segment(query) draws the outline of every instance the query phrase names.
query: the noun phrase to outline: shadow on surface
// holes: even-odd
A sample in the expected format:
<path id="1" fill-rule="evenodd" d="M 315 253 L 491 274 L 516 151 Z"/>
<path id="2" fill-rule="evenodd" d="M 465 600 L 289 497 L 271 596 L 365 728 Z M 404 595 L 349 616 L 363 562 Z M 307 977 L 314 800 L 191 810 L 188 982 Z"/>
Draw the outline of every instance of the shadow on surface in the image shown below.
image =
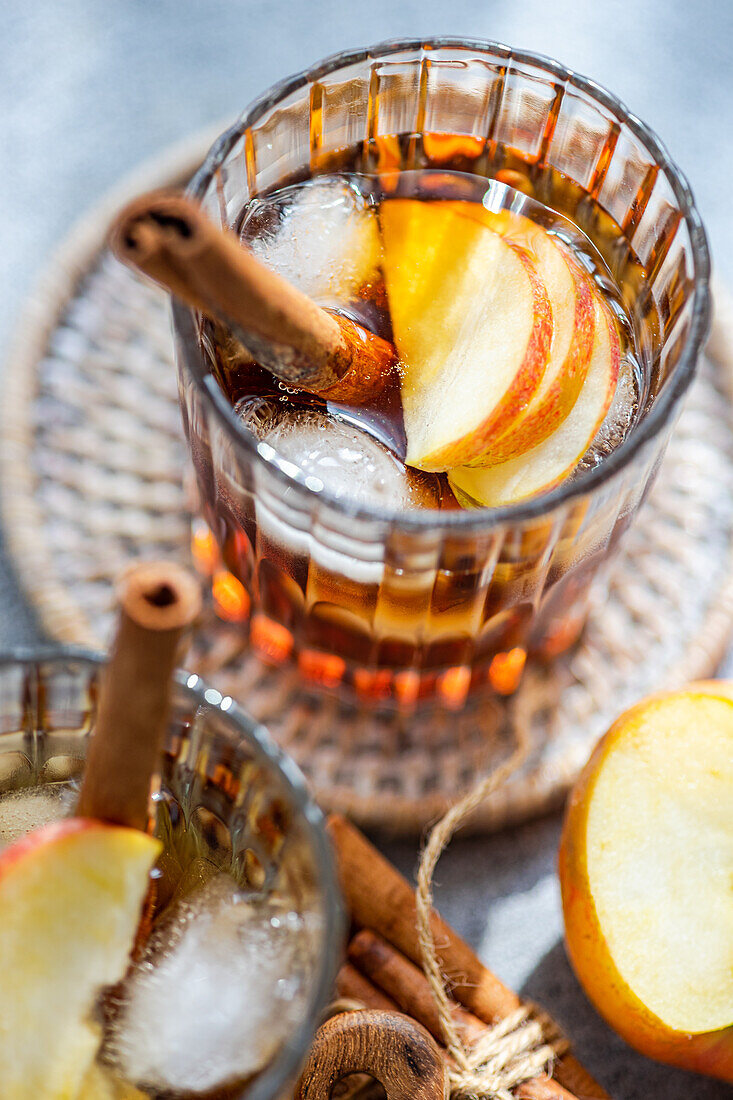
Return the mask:
<path id="1" fill-rule="evenodd" d="M 614 1100 L 730 1100 L 733 1096 L 733 1087 L 717 1081 L 659 1065 L 634 1052 L 608 1027 L 588 1002 L 571 969 L 562 943 L 558 942 L 542 959 L 520 989 L 521 995 L 546 1007 L 571 1040 L 577 1057 L 608 1091 Z"/>

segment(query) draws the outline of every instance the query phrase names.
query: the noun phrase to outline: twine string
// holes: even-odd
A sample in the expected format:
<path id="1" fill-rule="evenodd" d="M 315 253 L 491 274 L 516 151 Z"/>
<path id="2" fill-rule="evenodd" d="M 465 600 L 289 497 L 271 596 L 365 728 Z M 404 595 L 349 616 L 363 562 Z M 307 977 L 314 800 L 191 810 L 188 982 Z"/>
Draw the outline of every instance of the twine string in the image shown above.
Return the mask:
<path id="1" fill-rule="evenodd" d="M 550 1067 L 555 1057 L 567 1050 L 567 1044 L 552 1021 L 534 1005 L 526 1004 L 490 1027 L 470 1045 L 464 1042 L 453 1016 L 453 1003 L 449 997 L 439 961 L 430 919 L 433 907 L 433 879 L 438 860 L 454 834 L 479 806 L 520 768 L 528 758 L 531 743 L 527 716 L 520 710 L 519 697 L 514 706 L 514 729 L 516 744 L 509 758 L 484 777 L 440 819 L 431 831 L 421 856 L 417 877 L 417 926 L 422 964 L 438 1011 L 444 1041 L 449 1057 L 449 1076 L 451 1095 L 455 1100 L 513 1100 L 511 1090 L 521 1082 L 534 1078 Z"/>

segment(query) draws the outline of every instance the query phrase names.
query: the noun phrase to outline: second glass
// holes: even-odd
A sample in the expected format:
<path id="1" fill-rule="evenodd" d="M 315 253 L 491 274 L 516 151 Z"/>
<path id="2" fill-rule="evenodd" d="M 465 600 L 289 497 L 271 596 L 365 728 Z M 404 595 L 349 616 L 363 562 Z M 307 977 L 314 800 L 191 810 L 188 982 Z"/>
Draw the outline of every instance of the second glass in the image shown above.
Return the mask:
<path id="1" fill-rule="evenodd" d="M 107 1027 L 98 1062 L 126 1079 L 135 1066 L 136 1098 L 205 1095 L 212 1100 L 272 1100 L 290 1092 L 332 990 L 341 950 L 343 918 L 333 856 L 322 818 L 294 764 L 275 747 L 264 728 L 197 676 L 178 672 L 173 688 L 171 712 L 154 802 L 154 833 L 163 843 L 146 909 L 146 920 L 154 921 L 145 954 L 137 958 L 126 987 L 99 999 Z M 49 648 L 0 656 L 0 850 L 33 829 L 72 813 L 95 719 L 103 661 L 95 655 Z M 253 950 L 265 961 L 259 975 L 252 964 Z M 55 978 L 45 975 L 52 1004 Z M 246 923 L 250 914 L 266 916 Z M 123 1027 L 117 1017 L 128 1013 Z"/>

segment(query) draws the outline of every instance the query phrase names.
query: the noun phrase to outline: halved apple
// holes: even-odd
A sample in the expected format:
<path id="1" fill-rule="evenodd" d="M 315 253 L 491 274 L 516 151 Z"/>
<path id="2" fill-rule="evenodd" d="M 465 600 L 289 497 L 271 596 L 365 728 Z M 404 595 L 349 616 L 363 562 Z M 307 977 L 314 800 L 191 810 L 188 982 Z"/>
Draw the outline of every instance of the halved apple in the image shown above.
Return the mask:
<path id="1" fill-rule="evenodd" d="M 528 404 L 540 385 L 549 357 L 553 327 L 551 306 L 546 290 L 526 252 L 476 220 L 455 212 L 448 203 L 389 198 L 382 203 L 379 214 L 383 240 L 383 267 L 395 342 L 403 369 L 402 396 L 409 466 L 437 472 L 467 463 L 481 456 L 504 434 Z"/>
<path id="2" fill-rule="evenodd" d="M 488 468 L 462 467 L 449 471 L 448 480 L 459 500 L 469 506 L 496 507 L 513 503 L 551 489 L 562 481 L 577 464 L 592 442 L 610 406 L 618 379 L 620 354 L 618 334 L 610 313 L 595 295 L 595 321 L 593 346 L 587 375 L 580 393 L 571 411 L 550 436 L 537 446 L 503 463 Z"/>
<path id="3" fill-rule="evenodd" d="M 70 818 L 31 832 L 0 854 L 0 971 L 3 980 L 0 1001 L 0 1078 L 3 1096 L 18 1100 L 75 1100 L 96 1055 L 102 1032 L 93 1015 L 97 998 L 102 988 L 118 982 L 126 972 L 151 869 L 161 847 L 158 841 L 138 831 L 86 819 Z"/>
<path id="4" fill-rule="evenodd" d="M 733 1082 L 733 721 L 732 686 L 710 683 L 652 697 L 625 712 L 599 743 L 572 793 L 558 857 L 568 952 L 577 975 L 599 1012 L 631 1045 L 650 1057 Z"/>
<path id="5" fill-rule="evenodd" d="M 477 220 L 525 250 L 534 264 L 548 294 L 553 314 L 553 332 L 548 363 L 538 388 L 528 404 L 507 430 L 477 463 L 484 466 L 497 464 L 537 446 L 555 430 L 573 407 L 586 377 L 593 343 L 595 320 L 593 291 L 589 278 L 562 245 L 528 217 L 506 210 L 494 212 L 475 202 L 449 202 L 453 209 Z"/>

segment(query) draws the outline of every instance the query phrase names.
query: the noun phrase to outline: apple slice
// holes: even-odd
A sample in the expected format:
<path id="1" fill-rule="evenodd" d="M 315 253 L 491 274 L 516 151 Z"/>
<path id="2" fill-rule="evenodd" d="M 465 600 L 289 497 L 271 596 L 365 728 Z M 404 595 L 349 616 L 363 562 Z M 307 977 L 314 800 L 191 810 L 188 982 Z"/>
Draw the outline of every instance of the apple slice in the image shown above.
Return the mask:
<path id="1" fill-rule="evenodd" d="M 86 1075 L 83 1082 L 79 1093 L 73 1100 L 149 1100 L 148 1094 L 142 1092 L 133 1086 L 122 1081 L 98 1063 L 94 1063 Z"/>
<path id="2" fill-rule="evenodd" d="M 402 392 L 408 465 L 431 471 L 441 471 L 478 459 L 509 428 L 537 391 L 547 364 L 552 338 L 552 308 L 545 288 L 526 252 L 474 219 L 459 214 L 446 203 L 393 198 L 382 203 L 379 216 L 383 239 L 383 267 L 395 342 L 403 369 Z"/>
<path id="3" fill-rule="evenodd" d="M 449 483 L 461 502 L 471 506 L 496 507 L 513 503 L 550 489 L 560 483 L 576 466 L 596 435 L 610 406 L 618 380 L 620 353 L 617 329 L 609 312 L 595 295 L 594 341 L 587 375 L 579 396 L 571 411 L 551 435 L 536 447 L 503 463 L 487 468 L 462 467 L 448 472 Z"/>
<path id="4" fill-rule="evenodd" d="M 586 377 L 593 343 L 595 320 L 593 290 L 590 280 L 562 245 L 526 216 L 507 210 L 492 212 L 476 202 L 451 202 L 450 206 L 458 212 L 477 220 L 523 248 L 530 257 L 547 291 L 553 314 L 553 332 L 548 363 L 538 388 L 525 408 L 479 462 L 483 466 L 497 464 L 537 446 L 555 430 L 573 407 Z"/>
<path id="5" fill-rule="evenodd" d="M 27 834 L 0 854 L 0 973 L 3 977 L 0 1004 L 0 1077 L 3 1095 L 18 1100 L 75 1100 L 98 1050 L 102 1031 L 93 1014 L 100 990 L 120 980 L 126 972 L 152 865 L 160 850 L 160 842 L 137 830 L 107 825 L 90 819 L 70 818 Z"/>
<path id="6" fill-rule="evenodd" d="M 573 791 L 566 816 L 558 859 L 568 951 L 578 977 L 601 1014 L 631 1044 L 647 1056 L 733 1082 L 733 706 L 731 685 L 709 683 L 651 697 L 627 711 L 600 741 Z"/>

